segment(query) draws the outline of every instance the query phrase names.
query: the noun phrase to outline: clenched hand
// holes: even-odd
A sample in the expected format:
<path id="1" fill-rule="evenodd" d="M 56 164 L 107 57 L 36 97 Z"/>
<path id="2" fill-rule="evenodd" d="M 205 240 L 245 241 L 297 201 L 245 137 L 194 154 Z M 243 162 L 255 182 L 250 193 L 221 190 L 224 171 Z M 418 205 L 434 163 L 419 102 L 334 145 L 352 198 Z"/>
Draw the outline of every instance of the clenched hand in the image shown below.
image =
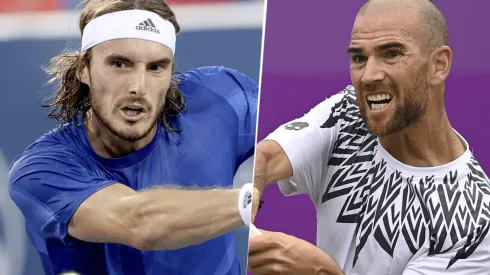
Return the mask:
<path id="1" fill-rule="evenodd" d="M 250 239 L 249 244 L 249 251 L 248 266 L 252 274 L 257 275 L 272 275 L 276 274 L 287 275 L 314 275 L 318 274 L 333 275 L 342 275 L 343 273 L 332 258 L 327 254 L 315 246 L 305 241 L 283 233 L 260 230 L 263 234 Z"/>

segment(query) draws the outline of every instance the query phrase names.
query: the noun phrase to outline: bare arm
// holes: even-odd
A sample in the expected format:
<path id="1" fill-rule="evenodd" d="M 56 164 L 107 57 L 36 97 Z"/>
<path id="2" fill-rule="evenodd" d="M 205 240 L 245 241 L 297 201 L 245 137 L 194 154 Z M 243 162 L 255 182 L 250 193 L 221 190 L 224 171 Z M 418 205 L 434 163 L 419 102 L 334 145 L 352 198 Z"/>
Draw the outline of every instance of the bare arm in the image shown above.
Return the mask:
<path id="1" fill-rule="evenodd" d="M 154 189 L 142 192 L 137 192 L 123 184 L 114 184 L 95 193 L 82 203 L 74 214 L 69 223 L 68 233 L 75 238 L 90 242 L 120 243 L 131 246 L 141 250 L 171 250 L 201 243 L 241 227 L 243 223 L 238 210 L 238 203 L 239 189 L 188 190 L 176 189 Z"/>
<path id="2" fill-rule="evenodd" d="M 260 198 L 267 186 L 279 180 L 293 176 L 293 169 L 290 161 L 282 147 L 277 142 L 270 140 L 265 140 L 258 143 L 255 154 L 254 179 L 254 186 L 257 190 L 254 194 L 252 219 L 252 223 L 258 210 Z"/>
<path id="3" fill-rule="evenodd" d="M 255 155 L 254 186 L 262 193 L 266 186 L 275 182 L 293 176 L 293 171 L 292 166 L 290 161 L 282 147 L 277 142 L 270 140 L 265 140 L 258 143 Z"/>

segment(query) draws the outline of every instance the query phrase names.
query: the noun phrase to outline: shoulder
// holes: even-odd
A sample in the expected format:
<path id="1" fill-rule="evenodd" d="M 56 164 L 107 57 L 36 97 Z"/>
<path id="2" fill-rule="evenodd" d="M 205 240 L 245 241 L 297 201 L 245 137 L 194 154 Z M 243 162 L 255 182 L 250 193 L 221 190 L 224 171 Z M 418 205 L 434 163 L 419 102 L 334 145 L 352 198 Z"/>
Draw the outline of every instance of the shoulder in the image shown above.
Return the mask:
<path id="1" fill-rule="evenodd" d="M 243 79 L 250 79 L 249 77 L 239 71 L 238 70 L 222 66 L 201 66 L 203 67 L 198 67 L 187 71 L 182 74 L 181 79 L 185 81 L 197 82 L 209 80 L 230 79 L 236 78 L 239 81 Z"/>
<path id="2" fill-rule="evenodd" d="M 190 70 L 180 75 L 179 78 L 181 87 L 184 91 L 189 88 L 201 88 L 220 94 L 226 94 L 237 90 L 248 91 L 258 91 L 258 86 L 256 81 L 237 70 L 221 66 L 204 66 L 206 67 L 201 67 Z"/>
<path id="3" fill-rule="evenodd" d="M 85 158 L 83 153 L 79 146 L 78 141 L 80 133 L 77 125 L 65 124 L 51 130 L 43 135 L 31 144 L 22 152 L 14 158 L 9 168 L 9 176 L 24 174 L 28 171 L 34 171 L 42 167 L 46 169 L 52 167 L 52 169 L 61 169 L 65 166 L 72 165 L 76 163 L 83 163 L 88 158 Z"/>
<path id="4" fill-rule="evenodd" d="M 464 178 L 463 185 L 460 189 L 463 194 L 464 198 L 462 201 L 465 209 L 474 217 L 478 214 L 479 218 L 474 218 L 476 223 L 484 221 L 490 224 L 490 180 L 474 156 L 470 153 L 469 161 L 466 162 L 467 170 Z M 446 183 L 450 183 L 452 177 L 448 177 Z"/>
<path id="5" fill-rule="evenodd" d="M 351 125 L 362 121 L 359 108 L 357 102 L 357 98 L 355 90 L 353 86 L 349 85 L 342 90 L 330 96 L 312 108 L 306 115 L 308 117 L 317 121 L 321 121 L 321 128 L 330 128 L 341 125 Z"/>
<path id="6" fill-rule="evenodd" d="M 419 187 L 421 196 L 424 203 L 424 210 L 429 216 L 429 220 L 432 239 L 430 250 L 430 254 L 441 254 L 450 251 L 456 253 L 452 261 L 469 258 L 485 239 L 490 239 L 490 182 L 475 158 L 471 156 L 469 161 L 465 163 L 466 167 L 456 170 L 445 175 L 442 181 L 438 184 L 432 184 L 429 177 L 428 182 Z"/>
<path id="7" fill-rule="evenodd" d="M 187 114 L 197 112 L 200 114 L 204 111 L 214 113 L 218 112 L 223 114 L 230 111 L 242 118 L 246 118 L 248 114 L 255 116 L 258 103 L 258 86 L 256 82 L 247 76 L 236 70 L 224 67 L 209 66 L 194 69 L 184 73 L 179 76 L 180 82 L 179 87 L 185 99 L 187 107 Z"/>

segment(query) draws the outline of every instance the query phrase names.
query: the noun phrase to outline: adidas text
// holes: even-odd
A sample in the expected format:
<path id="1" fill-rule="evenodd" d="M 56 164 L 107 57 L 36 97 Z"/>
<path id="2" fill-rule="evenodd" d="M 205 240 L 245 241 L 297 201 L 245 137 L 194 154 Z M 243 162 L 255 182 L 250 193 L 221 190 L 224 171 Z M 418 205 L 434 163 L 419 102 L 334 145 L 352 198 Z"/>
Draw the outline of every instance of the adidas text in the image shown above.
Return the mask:
<path id="1" fill-rule="evenodd" d="M 138 26 L 140 25 L 136 26 L 136 29 L 139 30 L 143 30 L 150 31 L 155 33 L 160 34 L 159 30 L 155 28 L 147 26 Z"/>

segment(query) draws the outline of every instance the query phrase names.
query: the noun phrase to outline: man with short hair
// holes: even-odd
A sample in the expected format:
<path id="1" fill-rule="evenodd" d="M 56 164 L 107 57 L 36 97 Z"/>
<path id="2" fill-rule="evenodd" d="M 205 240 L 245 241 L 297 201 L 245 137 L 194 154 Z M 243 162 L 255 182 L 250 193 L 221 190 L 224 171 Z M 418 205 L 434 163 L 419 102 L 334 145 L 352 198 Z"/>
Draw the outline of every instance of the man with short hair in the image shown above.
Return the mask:
<path id="1" fill-rule="evenodd" d="M 281 126 L 257 145 L 254 185 L 261 194 L 267 185 L 277 181 L 280 189 L 285 195 L 308 194 L 315 205 L 318 219 L 317 232 L 317 247 L 297 238 L 280 233 L 265 231 L 250 240 L 248 264 L 253 274 L 360 274 L 364 275 L 469 274 L 490 274 L 490 182 L 473 156 L 465 139 L 451 127 L 444 106 L 445 81 L 451 68 L 452 53 L 448 45 L 446 24 L 443 16 L 434 4 L 426 0 L 371 0 L 361 8 L 356 18 L 348 51 L 351 62 L 350 72 L 353 85 L 320 103 L 304 116 Z"/>
<path id="2" fill-rule="evenodd" d="M 9 194 L 26 217 L 26 230 L 41 259 L 45 274 L 53 275 L 71 271 L 86 275 L 111 274 L 123 275 L 148 274 L 194 274 L 239 275 L 240 269 L 233 231 L 250 223 L 252 187 L 250 183 L 239 189 L 231 189 L 237 168 L 254 152 L 258 86 L 254 81 L 237 71 L 221 67 L 201 67 L 182 74 L 173 73 L 176 36 L 180 28 L 171 9 L 163 0 L 92 0 L 87 2 L 80 16 L 82 43 L 80 51 L 62 54 L 54 59 L 48 70 L 60 84 L 51 107 L 50 117 L 62 120 L 65 124 L 39 138 L 14 160 L 9 170 Z"/>

